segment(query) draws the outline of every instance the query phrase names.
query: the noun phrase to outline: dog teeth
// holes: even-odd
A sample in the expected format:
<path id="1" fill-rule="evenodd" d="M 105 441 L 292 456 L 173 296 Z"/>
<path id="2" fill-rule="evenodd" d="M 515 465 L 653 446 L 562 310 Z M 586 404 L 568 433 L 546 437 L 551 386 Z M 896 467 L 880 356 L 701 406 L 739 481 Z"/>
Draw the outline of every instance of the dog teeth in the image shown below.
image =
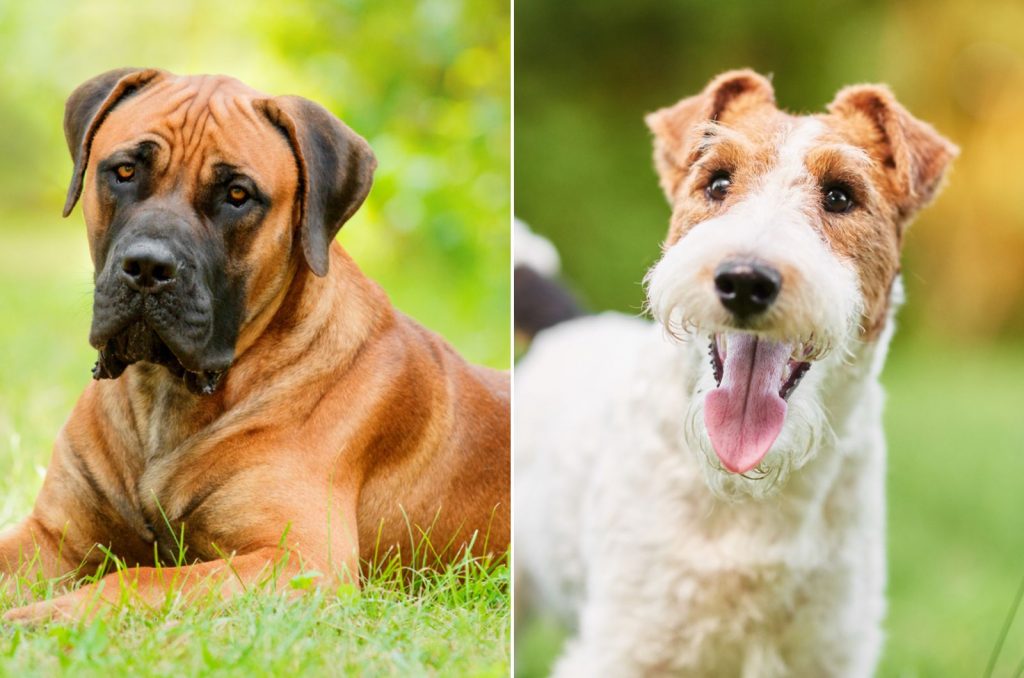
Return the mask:
<path id="1" fill-rule="evenodd" d="M 811 363 L 803 361 L 799 362 L 791 361 L 788 365 L 788 372 L 780 387 L 779 396 L 786 400 L 800 383 L 806 373 L 810 369 Z"/>
<path id="2" fill-rule="evenodd" d="M 709 344 L 709 353 L 713 374 L 716 384 L 720 386 L 724 375 L 724 369 L 722 355 L 719 349 L 718 336 L 713 336 Z"/>

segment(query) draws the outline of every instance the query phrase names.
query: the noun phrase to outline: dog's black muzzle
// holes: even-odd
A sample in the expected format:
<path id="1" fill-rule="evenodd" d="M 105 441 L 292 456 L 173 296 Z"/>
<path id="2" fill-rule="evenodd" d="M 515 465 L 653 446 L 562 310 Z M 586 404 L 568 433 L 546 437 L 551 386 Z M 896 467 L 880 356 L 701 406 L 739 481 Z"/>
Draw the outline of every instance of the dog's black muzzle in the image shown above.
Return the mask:
<path id="1" fill-rule="evenodd" d="M 116 378 L 131 364 L 142 361 L 164 366 L 195 394 L 213 393 L 233 360 L 237 323 L 237 314 L 222 308 L 231 295 L 223 293 L 226 289 L 224 252 L 212 238 L 203 238 L 201 229 L 191 224 L 192 218 L 164 209 L 152 209 L 134 214 L 121 228 L 111 229 L 110 243 L 96 276 L 90 344 L 100 352 L 93 374 L 95 379 Z"/>

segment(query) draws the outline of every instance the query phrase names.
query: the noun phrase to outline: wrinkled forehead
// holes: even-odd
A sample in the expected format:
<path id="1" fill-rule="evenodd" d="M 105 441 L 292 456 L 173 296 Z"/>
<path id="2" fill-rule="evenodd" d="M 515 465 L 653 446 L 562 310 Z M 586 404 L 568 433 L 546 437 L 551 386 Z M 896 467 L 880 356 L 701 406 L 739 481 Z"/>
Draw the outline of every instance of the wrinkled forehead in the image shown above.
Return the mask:
<path id="1" fill-rule="evenodd" d="M 94 163 L 119 151 L 128 151 L 146 142 L 156 144 L 162 165 L 206 174 L 219 164 L 235 166 L 265 186 L 272 186 L 284 177 L 294 183 L 297 172 L 292 152 L 285 138 L 253 104 L 267 96 L 237 80 L 223 76 L 193 76 L 172 78 L 156 83 L 124 101 L 108 114 L 93 140 L 90 161 Z"/>
<path id="2" fill-rule="evenodd" d="M 748 166 L 754 175 L 782 171 L 794 178 L 822 173 L 854 173 L 871 171 L 872 163 L 866 150 L 858 141 L 863 138 L 864 130 L 856 129 L 847 122 L 828 115 L 794 115 L 772 108 L 751 114 L 702 123 L 694 130 L 697 140 L 697 154 L 701 161 L 709 159 L 722 163 Z"/>

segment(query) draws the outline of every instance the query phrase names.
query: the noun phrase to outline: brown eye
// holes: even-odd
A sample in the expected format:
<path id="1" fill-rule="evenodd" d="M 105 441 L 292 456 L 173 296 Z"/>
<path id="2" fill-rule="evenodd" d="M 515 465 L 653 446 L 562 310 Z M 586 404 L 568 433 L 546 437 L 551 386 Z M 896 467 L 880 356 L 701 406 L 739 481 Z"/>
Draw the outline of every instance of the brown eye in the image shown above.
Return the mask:
<path id="1" fill-rule="evenodd" d="M 854 203 L 846 188 L 839 186 L 834 186 L 825 188 L 823 199 L 823 206 L 826 211 L 834 213 L 844 213 L 852 209 Z"/>
<path id="2" fill-rule="evenodd" d="M 228 202 L 235 207 L 239 207 L 249 200 L 249 193 L 243 188 L 238 186 L 232 186 L 228 192 Z"/>
<path id="3" fill-rule="evenodd" d="M 729 173 L 725 172 L 719 172 L 712 177 L 706 189 L 706 193 L 709 199 L 716 201 L 721 201 L 725 199 L 731 185 L 731 177 Z"/>
<path id="4" fill-rule="evenodd" d="M 128 163 L 127 163 L 116 166 L 115 171 L 119 182 L 127 182 L 132 180 L 135 174 L 135 165 Z"/>

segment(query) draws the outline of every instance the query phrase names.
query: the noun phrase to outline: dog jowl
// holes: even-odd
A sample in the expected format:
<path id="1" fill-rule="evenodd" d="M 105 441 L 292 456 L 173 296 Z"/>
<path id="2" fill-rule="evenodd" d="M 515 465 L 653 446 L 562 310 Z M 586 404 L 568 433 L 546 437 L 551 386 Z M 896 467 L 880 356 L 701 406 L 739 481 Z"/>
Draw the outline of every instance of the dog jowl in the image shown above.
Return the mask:
<path id="1" fill-rule="evenodd" d="M 181 378 L 193 393 L 211 394 L 232 361 L 242 305 L 243 281 L 238 275 L 228 276 L 222 230 L 202 228 L 196 213 L 184 199 L 159 201 L 151 197 L 142 197 L 146 155 L 144 148 L 127 159 L 115 159 L 113 168 L 104 170 L 101 191 L 116 210 L 111 229 L 98 251 L 93 314 L 90 343 L 100 351 L 94 374 L 95 378 L 117 378 L 128 365 L 141 360 L 162 365 Z"/>
<path id="2" fill-rule="evenodd" d="M 824 115 L 795 117 L 777 109 L 769 81 L 749 71 L 721 75 L 702 93 L 647 116 L 655 138 L 655 159 L 662 187 L 673 209 L 663 257 L 647 277 L 652 313 L 671 333 L 692 332 L 705 338 L 708 358 L 698 378 L 690 410 L 689 443 L 708 457 L 710 475 L 754 473 L 759 480 L 801 465 L 825 429 L 815 396 L 803 397 L 801 383 L 813 392 L 841 367 L 856 343 L 875 340 L 885 326 L 899 270 L 900 243 L 908 220 L 933 197 L 955 148 L 924 123 L 915 119 L 881 86 L 855 86 L 840 91 Z"/>

